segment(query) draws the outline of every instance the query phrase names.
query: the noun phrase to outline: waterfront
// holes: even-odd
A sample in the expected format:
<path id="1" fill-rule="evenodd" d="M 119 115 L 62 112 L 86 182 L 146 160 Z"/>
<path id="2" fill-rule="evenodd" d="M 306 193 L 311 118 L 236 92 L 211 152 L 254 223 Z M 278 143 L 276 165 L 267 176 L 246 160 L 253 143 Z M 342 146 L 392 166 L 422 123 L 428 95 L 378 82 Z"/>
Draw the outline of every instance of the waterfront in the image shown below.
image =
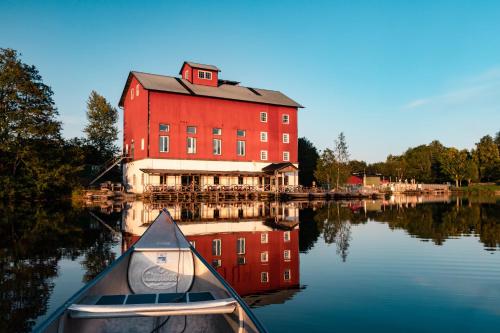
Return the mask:
<path id="1" fill-rule="evenodd" d="M 404 197 L 390 201 L 360 201 L 317 203 L 311 206 L 304 203 L 253 202 L 213 204 L 206 203 L 166 205 L 196 249 L 224 276 L 252 307 L 269 331 L 314 331 L 361 332 L 368 331 L 469 332 L 492 329 L 500 325 L 500 205 L 496 199 L 482 200 Z M 28 206 L 2 210 L 2 240 L 1 327 L 7 331 L 27 331 L 32 324 L 41 320 L 136 241 L 163 205 L 135 202 L 108 214 L 95 210 L 91 211 L 106 223 L 106 228 L 84 209 L 69 206 L 30 210 Z"/>

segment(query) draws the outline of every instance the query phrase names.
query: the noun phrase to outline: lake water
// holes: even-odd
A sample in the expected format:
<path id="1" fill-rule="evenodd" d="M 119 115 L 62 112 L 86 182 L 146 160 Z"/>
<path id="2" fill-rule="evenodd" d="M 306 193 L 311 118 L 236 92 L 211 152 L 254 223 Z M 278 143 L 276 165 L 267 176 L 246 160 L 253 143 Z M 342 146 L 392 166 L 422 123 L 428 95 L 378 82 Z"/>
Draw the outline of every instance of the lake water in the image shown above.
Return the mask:
<path id="1" fill-rule="evenodd" d="M 31 206 L 0 207 L 1 220 L 0 259 L 2 274 L 0 285 L 0 331 L 29 331 L 136 241 L 161 208 L 166 206 L 194 246 L 243 297 L 270 332 L 308 331 L 363 332 L 463 332 L 499 331 L 500 321 L 500 201 L 494 198 L 489 200 L 467 199 L 403 197 L 385 201 L 362 201 L 315 203 L 252 202 L 213 204 L 150 204 L 135 202 L 121 206 L 86 209 L 64 204 L 47 208 Z"/>

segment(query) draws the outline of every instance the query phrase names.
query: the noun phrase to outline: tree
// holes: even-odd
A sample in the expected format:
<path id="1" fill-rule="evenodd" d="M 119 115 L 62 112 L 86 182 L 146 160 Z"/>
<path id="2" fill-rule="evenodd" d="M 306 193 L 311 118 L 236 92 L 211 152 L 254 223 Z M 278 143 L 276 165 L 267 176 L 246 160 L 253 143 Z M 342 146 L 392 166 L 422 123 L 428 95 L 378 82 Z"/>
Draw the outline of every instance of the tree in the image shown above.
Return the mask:
<path id="1" fill-rule="evenodd" d="M 482 137 L 478 143 L 476 143 L 476 148 L 474 152 L 474 157 L 478 166 L 480 179 L 486 181 L 490 181 L 493 179 L 493 175 L 496 165 L 500 163 L 499 150 L 492 137 L 488 135 Z"/>
<path id="2" fill-rule="evenodd" d="M 470 171 L 467 169 L 471 166 L 468 165 L 469 156 L 466 150 L 459 151 L 455 148 L 447 148 L 440 157 L 440 161 L 443 172 L 451 178 L 455 180 L 455 186 L 457 187 L 461 186 L 462 179 L 465 179 Z"/>
<path id="3" fill-rule="evenodd" d="M 325 149 L 318 160 L 316 170 L 314 174 L 316 178 L 323 184 L 328 184 L 329 188 L 334 186 L 338 189 L 341 183 L 345 182 L 349 175 L 349 154 L 344 134 L 340 133 L 338 137 L 335 141 L 335 146 L 333 150 L 328 148 Z"/>
<path id="4" fill-rule="evenodd" d="M 89 143 L 96 148 L 103 162 L 113 156 L 117 151 L 117 147 L 115 143 L 118 137 L 118 130 L 117 126 L 118 114 L 117 110 L 102 96 L 96 92 L 92 91 L 87 102 L 87 115 L 88 123 L 84 130 Z"/>
<path id="5" fill-rule="evenodd" d="M 311 141 L 304 137 L 298 139 L 298 150 L 299 172 L 299 184 L 306 186 L 311 186 L 314 180 L 316 181 L 314 174 L 319 156 L 318 152 L 316 148 Z"/>
<path id="6" fill-rule="evenodd" d="M 341 179 L 341 173 L 343 174 L 342 177 L 346 179 L 349 174 L 348 168 L 349 156 L 348 148 L 344 134 L 341 132 L 338 137 L 335 141 L 334 154 L 337 169 L 336 180 L 336 188 L 339 189 L 339 183 Z"/>
<path id="7" fill-rule="evenodd" d="M 500 132 L 499 130 L 496 134 L 495 138 L 495 142 L 498 148 L 498 149 L 500 153 Z"/>
<path id="8" fill-rule="evenodd" d="M 32 197 L 50 193 L 60 195 L 70 189 L 77 169 L 72 167 L 73 161 L 65 157 L 64 144 L 60 134 L 61 124 L 57 119 L 58 113 L 52 98 L 53 93 L 50 87 L 44 84 L 41 76 L 35 66 L 25 64 L 20 60 L 17 51 L 10 49 L 0 49 L 0 197 L 12 199 Z"/>

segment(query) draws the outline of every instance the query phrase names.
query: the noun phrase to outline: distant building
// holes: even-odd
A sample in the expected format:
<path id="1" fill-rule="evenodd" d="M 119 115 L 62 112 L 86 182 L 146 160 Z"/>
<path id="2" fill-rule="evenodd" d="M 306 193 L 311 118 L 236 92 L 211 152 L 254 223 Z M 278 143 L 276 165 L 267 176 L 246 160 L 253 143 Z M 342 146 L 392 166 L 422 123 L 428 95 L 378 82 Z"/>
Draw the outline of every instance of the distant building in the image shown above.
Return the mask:
<path id="1" fill-rule="evenodd" d="M 380 175 L 372 175 L 356 174 L 352 174 L 348 179 L 346 183 L 349 185 L 373 186 L 377 186 L 385 184 L 387 184 L 389 181 L 384 177 Z"/>
<path id="2" fill-rule="evenodd" d="M 129 73 L 119 104 L 124 111 L 123 145 L 125 154 L 130 157 L 123 166 L 123 181 L 129 192 L 142 193 L 148 184 L 187 185 L 207 186 L 212 185 L 298 185 L 298 155 L 297 110 L 303 106 L 278 91 L 240 86 L 238 82 L 220 79 L 218 67 L 184 61 L 178 77 L 134 72 Z"/>

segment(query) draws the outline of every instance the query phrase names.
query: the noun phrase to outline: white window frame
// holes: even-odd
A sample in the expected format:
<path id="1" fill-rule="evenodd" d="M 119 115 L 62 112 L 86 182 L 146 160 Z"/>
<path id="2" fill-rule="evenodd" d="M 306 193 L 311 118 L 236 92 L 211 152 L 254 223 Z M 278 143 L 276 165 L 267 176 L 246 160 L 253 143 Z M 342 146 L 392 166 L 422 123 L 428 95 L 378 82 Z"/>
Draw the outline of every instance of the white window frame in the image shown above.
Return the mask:
<path id="1" fill-rule="evenodd" d="M 290 119 L 289 114 L 283 114 L 282 117 L 282 123 L 284 124 L 288 124 L 290 123 Z"/>
<path id="2" fill-rule="evenodd" d="M 215 135 L 222 135 L 222 129 L 220 128 L 213 128 L 212 130 L 212 134 Z"/>
<path id="3" fill-rule="evenodd" d="M 212 267 L 217 268 L 221 267 L 222 266 L 222 262 L 221 259 L 216 259 L 212 260 Z M 216 263 L 216 265 L 213 264 Z"/>
<path id="4" fill-rule="evenodd" d="M 185 80 L 189 80 L 189 70 L 186 70 L 184 74 L 184 76 Z"/>
<path id="5" fill-rule="evenodd" d="M 145 143 L 144 138 L 141 138 L 141 150 L 144 150 L 145 146 Z"/>
<path id="6" fill-rule="evenodd" d="M 291 269 L 285 269 L 283 273 L 283 277 L 284 281 L 290 281 L 291 279 Z M 287 278 L 287 274 L 288 272 L 288 276 Z"/>
<path id="7" fill-rule="evenodd" d="M 169 132 L 170 127 L 169 124 L 161 123 L 159 125 L 159 131 L 162 132 Z M 162 131 L 161 127 L 164 126 L 167 128 L 163 130 Z"/>
<path id="8" fill-rule="evenodd" d="M 240 156 L 245 156 L 246 154 L 246 141 L 240 140 L 238 140 L 237 143 L 237 155 Z"/>
<path id="9" fill-rule="evenodd" d="M 135 87 L 136 91 L 136 96 L 139 96 L 139 84 L 136 84 L 136 89 Z"/>
<path id="10" fill-rule="evenodd" d="M 260 132 L 260 141 L 263 142 L 268 142 L 268 133 L 266 132 Z"/>
<path id="11" fill-rule="evenodd" d="M 135 96 L 134 92 L 134 88 L 131 88 L 131 100 L 135 99 L 134 98 L 134 94 Z"/>
<path id="12" fill-rule="evenodd" d="M 197 130 L 196 126 L 189 125 L 191 126 L 187 126 L 186 129 L 186 133 L 189 134 L 197 134 Z M 190 131 L 191 130 L 193 131 Z"/>
<path id="13" fill-rule="evenodd" d="M 261 233 L 261 244 L 267 244 L 269 240 L 268 233 Z"/>
<path id="14" fill-rule="evenodd" d="M 212 72 L 208 71 L 200 70 L 198 70 L 198 78 L 201 79 L 212 80 Z"/>
<path id="15" fill-rule="evenodd" d="M 187 144 L 186 149 L 187 147 L 187 153 L 190 154 L 196 154 L 196 138 L 194 137 L 187 137 Z"/>
<path id="16" fill-rule="evenodd" d="M 222 243 L 221 239 L 213 239 L 212 242 L 212 255 L 215 256 L 221 256 L 222 252 Z M 215 250 L 214 247 L 214 243 L 215 245 Z"/>
<path id="17" fill-rule="evenodd" d="M 268 117 L 267 112 L 260 112 L 260 121 L 266 123 L 268 122 Z"/>
<path id="18" fill-rule="evenodd" d="M 237 239 L 237 254 L 242 255 L 246 253 L 245 251 L 246 249 L 246 242 L 245 238 L 242 237 Z"/>
<path id="19" fill-rule="evenodd" d="M 285 242 L 289 242 L 290 240 L 290 231 L 284 231 L 283 236 Z"/>
<path id="20" fill-rule="evenodd" d="M 222 153 L 222 140 L 220 139 L 213 139 L 213 155 L 221 155 Z"/>
<path id="21" fill-rule="evenodd" d="M 159 139 L 159 151 L 162 152 L 169 152 L 169 136 L 160 136 Z"/>
<path id="22" fill-rule="evenodd" d="M 284 151 L 283 154 L 283 161 L 287 161 L 286 162 L 290 161 L 290 153 L 288 151 Z"/>
<path id="23" fill-rule="evenodd" d="M 246 130 L 238 129 L 237 130 L 237 137 L 246 137 Z M 241 136 L 240 134 L 241 132 Z"/>
<path id="24" fill-rule="evenodd" d="M 289 133 L 283 133 L 282 136 L 282 142 L 286 144 L 288 144 L 290 142 L 289 138 L 289 136 L 290 138 Z"/>
<path id="25" fill-rule="evenodd" d="M 283 259 L 286 261 L 290 261 L 291 259 L 291 251 L 289 250 L 284 250 L 283 253 Z"/>
<path id="26" fill-rule="evenodd" d="M 261 150 L 260 153 L 260 159 L 263 161 L 267 161 L 268 159 L 268 151 L 266 150 Z"/>
<path id="27" fill-rule="evenodd" d="M 262 263 L 266 263 L 270 260 L 269 259 L 268 251 L 262 251 L 260 255 L 260 260 Z"/>
<path id="28" fill-rule="evenodd" d="M 267 272 L 261 272 L 261 283 L 268 283 L 269 281 L 269 273 Z"/>

